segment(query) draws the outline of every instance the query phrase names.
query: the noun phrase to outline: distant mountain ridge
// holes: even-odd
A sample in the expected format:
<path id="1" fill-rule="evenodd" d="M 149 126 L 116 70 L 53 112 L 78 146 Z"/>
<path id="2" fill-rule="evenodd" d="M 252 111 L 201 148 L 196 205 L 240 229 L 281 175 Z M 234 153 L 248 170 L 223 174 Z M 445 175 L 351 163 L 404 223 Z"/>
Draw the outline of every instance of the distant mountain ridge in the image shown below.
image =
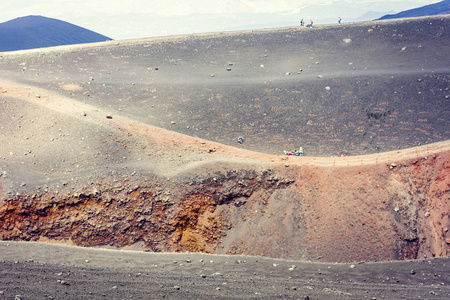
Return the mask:
<path id="1" fill-rule="evenodd" d="M 60 20 L 39 16 L 27 16 L 14 19 L 0 24 L 0 52 L 22 50 L 57 46 L 98 42 L 112 39 L 87 29 Z"/>
<path id="2" fill-rule="evenodd" d="M 450 14 L 450 0 L 443 0 L 443 1 L 433 4 L 428 5 L 413 9 L 405 11 L 395 14 L 388 14 L 376 20 L 379 20 L 391 19 L 402 18 L 415 17 L 428 16 L 444 14 Z"/>

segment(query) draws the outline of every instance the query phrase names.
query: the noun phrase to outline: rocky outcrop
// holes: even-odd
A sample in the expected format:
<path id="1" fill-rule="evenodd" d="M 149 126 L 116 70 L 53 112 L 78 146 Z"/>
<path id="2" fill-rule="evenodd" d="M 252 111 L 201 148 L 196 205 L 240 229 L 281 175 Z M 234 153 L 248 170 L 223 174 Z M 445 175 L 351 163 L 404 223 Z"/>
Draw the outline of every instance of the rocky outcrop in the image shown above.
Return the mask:
<path id="1" fill-rule="evenodd" d="M 2 199 L 0 209 L 0 238 L 4 240 L 55 240 L 82 246 L 103 246 L 128 247 L 141 243 L 146 251 L 182 251 L 233 254 L 246 254 L 285 258 L 347 262 L 404 259 L 449 255 L 450 175 L 449 152 L 388 164 L 356 167 L 324 168 L 308 166 L 284 166 L 279 169 L 268 169 L 257 171 L 252 169 L 226 170 L 166 180 L 152 176 L 135 176 L 136 180 L 116 180 L 92 183 L 74 193 L 71 189 L 16 196 Z"/>
<path id="2" fill-rule="evenodd" d="M 97 183 L 76 193 L 61 191 L 56 193 L 47 192 L 31 195 L 22 195 L 3 200 L 0 210 L 0 238 L 10 240 L 38 240 L 43 237 L 49 239 L 69 241 L 79 246 L 99 246 L 108 245 L 118 247 L 128 246 L 141 241 L 145 242 L 146 248 L 151 251 L 172 251 L 215 252 L 219 240 L 232 225 L 221 214 L 214 214 L 219 206 L 237 206 L 243 204 L 242 200 L 262 191 L 268 192 L 288 186 L 291 182 L 275 179 L 272 170 L 258 174 L 252 170 L 219 172 L 212 178 L 196 178 L 184 184 L 159 181 L 156 177 L 139 178 L 139 182 L 117 181 L 113 184 Z"/>

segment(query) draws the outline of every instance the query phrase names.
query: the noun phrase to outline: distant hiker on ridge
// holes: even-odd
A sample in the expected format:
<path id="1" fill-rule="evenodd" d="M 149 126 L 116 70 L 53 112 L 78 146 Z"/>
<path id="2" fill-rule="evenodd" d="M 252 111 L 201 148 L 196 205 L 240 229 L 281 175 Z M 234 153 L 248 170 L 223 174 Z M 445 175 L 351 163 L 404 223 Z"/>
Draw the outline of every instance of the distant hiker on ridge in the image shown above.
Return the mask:
<path id="1" fill-rule="evenodd" d="M 341 24 L 341 17 L 338 18 L 338 23 Z"/>
<path id="2" fill-rule="evenodd" d="M 313 22 L 314 21 L 310 20 L 310 28 L 314 27 L 313 26 Z"/>
<path id="3" fill-rule="evenodd" d="M 304 20 L 302 17 L 300 24 L 300 26 L 304 26 Z"/>

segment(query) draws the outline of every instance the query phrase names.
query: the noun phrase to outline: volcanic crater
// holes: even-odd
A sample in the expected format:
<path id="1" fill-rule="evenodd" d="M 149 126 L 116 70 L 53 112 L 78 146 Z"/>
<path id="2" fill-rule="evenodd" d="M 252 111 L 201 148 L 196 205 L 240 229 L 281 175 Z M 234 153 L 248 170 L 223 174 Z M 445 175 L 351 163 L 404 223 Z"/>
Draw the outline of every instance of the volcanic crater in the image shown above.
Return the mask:
<path id="1" fill-rule="evenodd" d="M 81 246 L 97 246 L 158 252 L 203 252 L 217 254 L 244 254 L 296 260 L 340 262 L 395 260 L 448 256 L 450 252 L 450 90 L 449 16 L 431 17 L 304 28 L 287 28 L 167 37 L 0 53 L 0 240 L 55 242 Z M 306 156 L 285 156 L 282 151 L 303 147 Z M 235 143 L 238 136 L 243 136 L 243 144 Z"/>

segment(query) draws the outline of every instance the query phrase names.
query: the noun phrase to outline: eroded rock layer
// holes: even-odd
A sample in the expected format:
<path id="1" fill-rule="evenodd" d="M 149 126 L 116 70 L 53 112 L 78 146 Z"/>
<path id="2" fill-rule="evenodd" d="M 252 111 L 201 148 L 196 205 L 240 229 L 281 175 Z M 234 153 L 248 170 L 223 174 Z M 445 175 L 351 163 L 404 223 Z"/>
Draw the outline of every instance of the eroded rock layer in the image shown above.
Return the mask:
<path id="1" fill-rule="evenodd" d="M 445 256 L 450 254 L 449 239 L 450 152 L 389 164 L 365 166 L 325 168 L 313 166 L 287 166 L 259 171 L 248 169 L 221 170 L 206 176 L 196 176 L 188 180 L 182 177 L 166 180 L 153 176 L 135 175 L 133 180 L 95 181 L 75 192 L 69 188 L 27 195 L 11 196 L 3 199 L 0 208 L 0 238 L 4 240 L 29 240 L 58 241 L 83 246 L 106 246 L 123 247 L 153 251 L 181 251 L 260 255 L 283 258 L 334 261 L 384 260 L 420 258 L 426 256 Z"/>

